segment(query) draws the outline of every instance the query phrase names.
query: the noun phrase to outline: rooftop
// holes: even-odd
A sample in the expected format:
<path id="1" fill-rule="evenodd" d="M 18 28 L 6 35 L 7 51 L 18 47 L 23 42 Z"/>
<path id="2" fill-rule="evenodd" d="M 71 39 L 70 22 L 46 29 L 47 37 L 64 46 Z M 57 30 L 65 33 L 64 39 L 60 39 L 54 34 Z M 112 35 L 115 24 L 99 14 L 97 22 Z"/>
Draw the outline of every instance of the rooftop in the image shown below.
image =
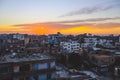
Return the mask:
<path id="1" fill-rule="evenodd" d="M 25 54 L 21 53 L 23 54 L 19 53 L 19 54 L 14 53 L 11 55 L 6 55 L 0 58 L 0 64 L 5 63 L 9 63 L 14 62 L 12 63 L 21 62 L 36 61 L 44 60 L 55 59 L 53 57 L 43 54 L 39 53 L 35 54 Z"/>
<path id="2" fill-rule="evenodd" d="M 67 71 L 63 71 L 65 70 L 56 72 L 56 78 L 59 79 L 68 79 L 73 80 L 77 80 L 81 79 L 79 80 L 87 79 L 85 80 L 92 79 L 97 79 L 101 77 L 99 76 L 94 73 L 90 71 L 76 71 L 78 70 L 74 71 L 69 71 L 71 72 Z"/>
<path id="3" fill-rule="evenodd" d="M 92 79 L 98 79 L 102 77 L 100 76 L 95 73 L 91 71 L 85 70 L 81 70 L 81 71 L 74 69 L 69 69 L 67 68 L 66 70 L 66 67 L 60 65 L 55 69 L 57 70 L 56 73 L 56 79 L 60 79 L 60 80 L 64 79 L 68 80 L 66 79 L 75 80 L 80 80 L 87 79 L 85 80 Z"/>
<path id="4" fill-rule="evenodd" d="M 110 55 L 100 54 L 94 54 L 94 57 L 99 58 L 110 58 L 111 56 Z"/>

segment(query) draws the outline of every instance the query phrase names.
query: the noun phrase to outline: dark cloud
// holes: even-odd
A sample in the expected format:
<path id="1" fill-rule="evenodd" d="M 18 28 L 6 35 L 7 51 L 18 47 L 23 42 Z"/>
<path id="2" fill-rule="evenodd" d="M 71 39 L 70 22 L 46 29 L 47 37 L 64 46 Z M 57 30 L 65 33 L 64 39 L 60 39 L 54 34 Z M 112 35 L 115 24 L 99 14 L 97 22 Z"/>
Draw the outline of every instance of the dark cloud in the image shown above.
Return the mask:
<path id="1" fill-rule="evenodd" d="M 117 27 L 115 28 L 119 27 L 120 29 L 120 23 L 117 23 L 113 22 L 115 23 L 111 22 L 108 22 L 104 23 L 86 23 L 74 24 L 74 26 L 89 26 L 90 27 L 91 26 L 97 28 L 110 28 L 115 27 L 113 28 Z"/>
<path id="2" fill-rule="evenodd" d="M 110 28 L 115 27 L 113 28 L 117 27 L 115 28 L 119 27 L 120 29 L 120 23 L 117 23 L 109 22 L 107 23 L 103 23 L 95 24 L 92 26 L 99 28 Z"/>
<path id="3" fill-rule="evenodd" d="M 46 27 L 57 29 L 61 29 L 65 28 L 63 29 L 72 27 L 77 26 L 91 26 L 104 28 L 105 27 L 120 27 L 120 23 L 112 22 L 105 22 L 107 23 L 103 22 L 100 22 L 101 21 L 117 20 L 119 20 L 120 18 L 120 17 L 108 17 L 106 18 L 93 18 L 81 20 L 77 20 L 65 21 L 59 21 L 55 22 L 57 21 L 52 22 L 48 22 L 38 23 L 22 24 L 13 25 L 13 26 L 18 27 L 25 27 L 23 28 L 34 27 L 32 28 L 37 27 L 41 27 L 42 26 L 48 28 Z M 100 23 L 98 23 L 99 21 Z"/>
<path id="4" fill-rule="evenodd" d="M 60 29 L 67 28 L 75 26 L 75 25 L 66 24 L 55 22 L 45 22 L 41 23 L 36 23 L 24 24 L 20 24 L 14 25 L 12 26 L 19 27 L 27 27 L 25 28 L 30 27 L 34 27 L 32 28 L 37 27 L 45 27 L 47 30 L 47 28 Z"/>
<path id="5" fill-rule="evenodd" d="M 120 23 L 111 22 L 101 23 L 89 23 L 85 22 L 87 23 L 72 24 L 63 24 L 65 23 L 60 24 L 56 23 L 58 24 L 54 23 L 48 23 L 50 24 L 46 23 L 39 23 L 29 24 L 25 24 L 13 25 L 16 27 L 22 27 L 27 28 L 31 27 L 32 28 L 37 27 L 41 27 L 42 26 L 46 28 L 47 29 L 48 28 L 57 29 L 58 30 L 65 29 L 73 27 L 75 27 L 80 26 L 78 27 L 83 26 L 89 26 L 90 27 L 91 26 L 97 28 L 107 28 L 116 27 L 120 27 Z M 38 26 L 38 24 L 39 24 L 39 25 Z"/>
<path id="6" fill-rule="evenodd" d="M 98 12 L 100 12 L 108 10 L 120 5 L 120 3 L 114 3 L 110 5 L 103 4 L 95 6 L 87 7 L 85 7 L 81 9 L 74 11 L 69 12 L 66 14 L 59 16 L 60 17 L 72 16 L 77 15 L 90 14 Z"/>
<path id="7" fill-rule="evenodd" d="M 57 23 L 72 23 L 85 22 L 93 22 L 102 21 L 115 20 L 119 20 L 120 18 L 120 17 L 108 17 L 106 18 L 93 18 L 81 20 L 77 20 L 65 21 L 60 21 Z"/>
<path id="8" fill-rule="evenodd" d="M 60 21 L 46 22 L 34 23 L 26 24 L 22 24 L 12 25 L 15 27 L 22 27 L 27 29 L 30 28 L 39 27 L 43 27 L 47 29 L 48 28 L 54 29 L 58 30 L 65 29 L 78 26 L 90 26 L 98 28 L 107 28 L 116 27 L 120 27 L 120 23 L 114 22 L 106 22 L 104 21 L 116 20 L 120 20 L 120 17 L 107 17 L 105 18 L 92 18 L 81 20 L 76 20 L 66 21 L 68 20 L 64 21 Z"/>

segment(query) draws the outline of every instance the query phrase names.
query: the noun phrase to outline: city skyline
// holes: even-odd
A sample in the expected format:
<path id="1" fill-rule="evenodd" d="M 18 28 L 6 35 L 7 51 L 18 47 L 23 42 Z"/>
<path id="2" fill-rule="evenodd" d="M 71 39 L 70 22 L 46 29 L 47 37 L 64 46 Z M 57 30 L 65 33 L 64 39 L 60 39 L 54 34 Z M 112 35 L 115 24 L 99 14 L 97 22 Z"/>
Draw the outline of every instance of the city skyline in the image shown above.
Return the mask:
<path id="1" fill-rule="evenodd" d="M 104 35 L 108 34 L 112 34 L 119 35 L 120 33 L 120 15 L 119 17 L 120 9 L 119 11 L 120 5 L 120 1 L 118 0 L 103 0 L 105 1 L 99 0 L 58 0 L 51 0 L 53 1 L 47 0 L 5 0 L 1 0 L 0 3 L 0 34 L 5 33 L 18 33 L 37 34 L 53 34 L 57 32 L 60 32 L 64 34 L 76 34 L 87 33 Z"/>

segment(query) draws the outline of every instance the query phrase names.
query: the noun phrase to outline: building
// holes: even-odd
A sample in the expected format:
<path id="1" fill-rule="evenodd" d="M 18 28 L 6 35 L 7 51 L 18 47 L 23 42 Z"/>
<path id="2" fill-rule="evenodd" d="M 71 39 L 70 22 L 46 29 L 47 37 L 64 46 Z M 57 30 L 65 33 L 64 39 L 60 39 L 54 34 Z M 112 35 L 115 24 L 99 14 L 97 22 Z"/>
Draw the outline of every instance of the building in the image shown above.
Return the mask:
<path id="1" fill-rule="evenodd" d="M 11 34 L 13 38 L 13 39 L 24 40 L 25 37 L 24 34 L 21 34 L 17 33 L 15 34 Z"/>
<path id="2" fill-rule="evenodd" d="M 91 48 L 98 47 L 98 45 L 103 48 L 103 47 L 106 48 L 113 48 L 114 46 L 113 45 L 113 41 L 114 40 L 105 38 L 95 37 L 86 37 L 85 36 L 84 41 L 85 42 L 81 43 L 81 47 L 85 48 L 89 48 L 87 47 Z"/>
<path id="3" fill-rule="evenodd" d="M 21 53 L 24 52 L 25 45 L 29 42 L 29 39 L 27 34 L 21 34 L 18 33 L 14 34 L 6 34 L 6 38 L 4 39 L 3 37 L 2 41 L 6 43 L 4 44 L 5 50 L 4 48 L 5 53 L 11 54 L 9 53 L 15 53 L 13 52 L 17 53 Z M 27 40 L 26 38 L 27 36 Z"/>
<path id="4" fill-rule="evenodd" d="M 89 55 L 90 60 L 91 64 L 93 64 L 95 70 L 99 72 L 100 72 L 100 73 L 105 75 L 106 73 L 111 72 L 111 68 L 114 64 L 115 63 L 115 59 L 113 55 L 109 54 L 111 53 L 107 51 L 102 51 L 98 50 L 100 51 L 91 52 Z"/>
<path id="5" fill-rule="evenodd" d="M 118 37 L 118 41 L 115 42 L 115 47 L 120 50 L 120 37 Z"/>
<path id="6" fill-rule="evenodd" d="M 115 62 L 114 71 L 115 76 L 120 76 L 120 62 L 119 64 L 120 60 L 120 52 L 117 51 L 113 54 L 115 58 Z"/>
<path id="7" fill-rule="evenodd" d="M 56 64 L 55 63 L 55 59 L 49 56 L 38 53 L 36 54 L 29 55 L 27 54 L 19 54 L 5 55 L 4 57 L 0 58 L 0 80 L 37 80 L 35 79 L 39 80 L 43 80 L 54 79 L 54 75 L 53 77 L 54 73 Z"/>
<path id="8" fill-rule="evenodd" d="M 88 47 L 92 47 L 90 48 L 96 47 L 97 41 L 98 43 L 97 38 L 91 37 L 89 38 L 84 38 L 84 43 L 81 44 L 81 47 L 87 48 Z"/>
<path id="9" fill-rule="evenodd" d="M 119 37 L 119 43 L 120 41 L 120 35 Z"/>
<path id="10" fill-rule="evenodd" d="M 48 34 L 47 41 L 49 44 L 58 45 L 61 41 L 65 39 L 65 36 L 63 35 L 59 32 L 56 33 L 58 34 L 53 34 L 49 35 Z"/>
<path id="11" fill-rule="evenodd" d="M 26 46 L 29 42 L 30 40 L 28 35 L 25 35 L 24 38 L 24 45 Z"/>
<path id="12" fill-rule="evenodd" d="M 75 52 L 79 52 L 80 48 L 80 44 L 78 42 L 74 41 L 71 41 L 67 42 L 61 42 L 60 44 L 62 53 L 63 51 L 67 51 L 69 53 Z"/>
<path id="13" fill-rule="evenodd" d="M 91 71 L 87 71 L 83 70 L 81 71 L 74 69 L 70 69 L 67 71 L 63 70 L 61 71 L 57 71 L 56 74 L 56 80 L 104 80 L 102 78 L 93 72 Z"/>

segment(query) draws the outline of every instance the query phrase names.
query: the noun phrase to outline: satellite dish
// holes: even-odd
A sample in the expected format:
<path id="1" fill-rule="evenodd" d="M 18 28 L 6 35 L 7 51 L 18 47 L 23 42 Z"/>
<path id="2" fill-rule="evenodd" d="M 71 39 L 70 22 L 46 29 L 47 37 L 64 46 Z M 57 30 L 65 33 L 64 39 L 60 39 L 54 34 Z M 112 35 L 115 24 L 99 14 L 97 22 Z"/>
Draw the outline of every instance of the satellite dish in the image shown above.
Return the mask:
<path id="1" fill-rule="evenodd" d="M 17 55 L 15 54 L 17 53 L 12 53 L 13 56 Z"/>

